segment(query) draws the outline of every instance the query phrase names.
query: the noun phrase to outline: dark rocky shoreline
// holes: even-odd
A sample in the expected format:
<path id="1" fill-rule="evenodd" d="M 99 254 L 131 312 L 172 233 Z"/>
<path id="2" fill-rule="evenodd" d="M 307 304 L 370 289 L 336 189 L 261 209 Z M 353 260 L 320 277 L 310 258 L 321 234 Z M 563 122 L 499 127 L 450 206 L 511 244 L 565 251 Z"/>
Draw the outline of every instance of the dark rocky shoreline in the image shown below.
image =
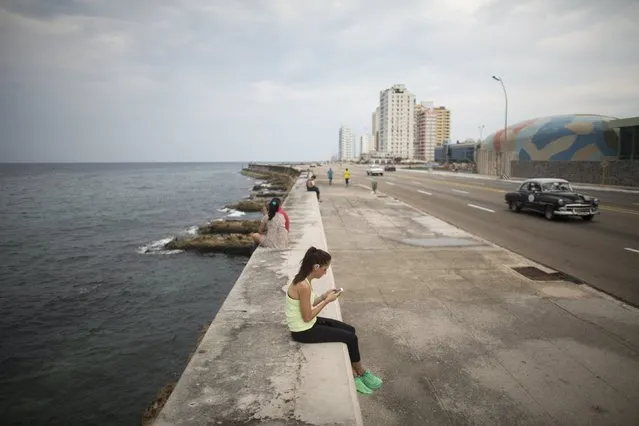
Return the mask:
<path id="1" fill-rule="evenodd" d="M 259 220 L 222 219 L 213 221 L 199 227 L 195 236 L 185 236 L 175 237 L 163 247 L 168 250 L 181 250 L 202 253 L 223 253 L 231 255 L 241 255 L 250 256 L 254 249 L 254 244 L 249 234 L 258 232 Z M 279 197 L 284 200 L 297 178 L 293 175 L 284 173 L 268 171 L 257 171 L 250 169 L 243 169 L 241 173 L 246 176 L 252 177 L 261 181 L 253 186 L 250 196 L 246 199 L 240 200 L 224 207 L 243 212 L 259 212 L 264 204 L 274 197 Z"/>

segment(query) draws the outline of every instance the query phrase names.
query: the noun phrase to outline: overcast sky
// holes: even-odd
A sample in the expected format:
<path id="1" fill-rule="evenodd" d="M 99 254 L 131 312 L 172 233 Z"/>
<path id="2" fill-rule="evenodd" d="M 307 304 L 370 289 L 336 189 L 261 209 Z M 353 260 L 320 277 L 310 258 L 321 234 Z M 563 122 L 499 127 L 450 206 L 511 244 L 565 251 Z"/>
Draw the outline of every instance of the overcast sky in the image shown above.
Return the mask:
<path id="1" fill-rule="evenodd" d="M 275 161 L 327 159 L 336 151 L 339 124 L 349 125 L 358 135 L 371 129 L 371 114 L 379 100 L 379 90 L 401 82 L 422 101 L 431 100 L 452 110 L 452 139 L 478 138 L 480 125 L 485 125 L 484 137 L 503 125 L 504 100 L 500 85 L 490 78 L 493 73 L 504 78 L 509 96 L 509 122 L 561 113 L 590 113 L 621 117 L 639 115 L 639 2 L 635 0 L 528 0 L 342 0 L 1 0 L 0 9 L 0 161 Z"/>

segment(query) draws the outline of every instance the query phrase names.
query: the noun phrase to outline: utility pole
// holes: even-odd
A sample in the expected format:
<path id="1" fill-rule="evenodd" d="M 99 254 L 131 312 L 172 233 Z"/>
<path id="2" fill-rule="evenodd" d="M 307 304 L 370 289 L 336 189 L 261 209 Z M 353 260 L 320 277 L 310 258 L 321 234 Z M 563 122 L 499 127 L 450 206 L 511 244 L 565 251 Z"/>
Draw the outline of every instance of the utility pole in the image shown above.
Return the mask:
<path id="1" fill-rule="evenodd" d="M 492 78 L 500 83 L 504 92 L 505 102 L 504 134 L 503 141 L 506 142 L 508 137 L 507 133 L 508 121 L 508 101 L 507 92 L 503 80 L 499 77 L 493 75 Z M 502 176 L 503 167 L 500 167 L 501 170 L 498 169 L 498 163 L 502 162 L 496 160 L 496 170 L 498 171 L 497 176 Z M 502 148 L 501 145 L 498 154 L 497 152 L 497 156 L 501 161 L 502 153 Z"/>

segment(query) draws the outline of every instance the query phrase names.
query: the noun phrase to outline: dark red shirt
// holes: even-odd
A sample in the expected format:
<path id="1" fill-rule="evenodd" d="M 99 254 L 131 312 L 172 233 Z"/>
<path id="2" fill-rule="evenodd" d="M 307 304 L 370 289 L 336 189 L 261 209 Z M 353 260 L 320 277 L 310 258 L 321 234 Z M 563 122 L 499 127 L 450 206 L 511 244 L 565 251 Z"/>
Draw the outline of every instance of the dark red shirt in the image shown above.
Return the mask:
<path id="1" fill-rule="evenodd" d="M 286 212 L 280 207 L 278 210 L 278 213 L 281 213 L 285 218 L 285 228 L 288 230 L 286 231 L 290 231 L 290 220 Z"/>

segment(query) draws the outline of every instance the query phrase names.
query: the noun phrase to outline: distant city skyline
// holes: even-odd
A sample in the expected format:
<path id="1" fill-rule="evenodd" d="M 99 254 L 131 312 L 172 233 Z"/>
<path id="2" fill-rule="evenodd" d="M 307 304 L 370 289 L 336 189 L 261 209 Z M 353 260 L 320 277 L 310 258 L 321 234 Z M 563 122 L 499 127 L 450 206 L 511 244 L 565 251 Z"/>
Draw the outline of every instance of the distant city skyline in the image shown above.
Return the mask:
<path id="1" fill-rule="evenodd" d="M 450 142 L 451 111 L 444 106 L 435 106 L 434 101 L 422 101 L 418 103 L 415 95 L 404 84 L 395 84 L 380 91 L 379 104 L 374 109 L 371 115 L 372 132 L 363 131 L 359 136 L 359 150 L 354 151 L 357 160 L 367 154 L 414 160 L 433 161 L 434 157 L 435 147 Z M 345 158 L 342 153 L 343 143 L 340 129 L 339 147 L 340 157 Z M 358 135 L 354 134 L 356 141 Z"/>

